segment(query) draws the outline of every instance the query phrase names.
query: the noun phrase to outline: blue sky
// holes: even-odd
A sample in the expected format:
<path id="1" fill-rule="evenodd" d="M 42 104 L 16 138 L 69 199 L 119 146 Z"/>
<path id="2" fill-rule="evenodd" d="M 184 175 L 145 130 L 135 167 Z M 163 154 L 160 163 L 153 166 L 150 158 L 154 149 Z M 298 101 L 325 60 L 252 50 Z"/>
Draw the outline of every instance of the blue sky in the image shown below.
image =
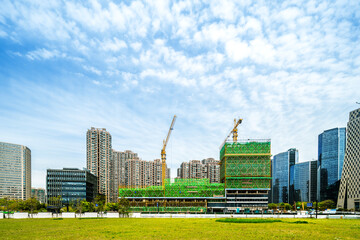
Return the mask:
<path id="1" fill-rule="evenodd" d="M 178 118 L 167 149 L 168 161 L 174 177 L 180 162 L 211 157 L 218 158 L 220 145 L 237 116 L 244 119 L 239 129 L 239 138 L 272 138 L 272 155 L 294 147 L 299 149 L 300 161 L 317 159 L 317 135 L 327 129 L 346 126 L 349 111 L 359 107 L 354 103 L 360 100 L 360 40 L 360 1 L 354 1 L 226 1 L 12 1 L 0 0 L 0 141 L 27 145 L 32 151 L 32 186 L 45 187 L 46 168 L 81 167 L 86 165 L 86 132 L 91 126 L 105 128 L 112 134 L 114 150 L 134 150 L 145 160 L 159 159 L 162 142 L 166 135 L 173 115 L 177 114 Z"/>

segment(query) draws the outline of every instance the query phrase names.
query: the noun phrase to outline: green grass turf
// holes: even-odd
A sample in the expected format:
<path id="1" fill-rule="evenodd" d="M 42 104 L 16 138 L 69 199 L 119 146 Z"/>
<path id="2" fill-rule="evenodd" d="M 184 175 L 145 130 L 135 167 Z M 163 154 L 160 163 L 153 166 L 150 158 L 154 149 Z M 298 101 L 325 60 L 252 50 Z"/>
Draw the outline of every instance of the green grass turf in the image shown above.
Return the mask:
<path id="1" fill-rule="evenodd" d="M 214 219 L 161 219 L 157 218 L 151 219 L 131 219 L 88 219 L 84 220 L 74 219 L 52 220 L 54 219 L 4 219 L 0 220 L 0 239 L 107 239 L 117 239 L 121 238 L 126 239 L 299 239 L 303 240 L 312 239 L 360 239 L 360 220 L 330 219 L 305 219 L 309 224 L 291 224 L 300 220 L 296 219 L 281 219 L 281 222 L 275 222 L 256 224 L 258 223 L 244 223 L 218 222 Z"/>

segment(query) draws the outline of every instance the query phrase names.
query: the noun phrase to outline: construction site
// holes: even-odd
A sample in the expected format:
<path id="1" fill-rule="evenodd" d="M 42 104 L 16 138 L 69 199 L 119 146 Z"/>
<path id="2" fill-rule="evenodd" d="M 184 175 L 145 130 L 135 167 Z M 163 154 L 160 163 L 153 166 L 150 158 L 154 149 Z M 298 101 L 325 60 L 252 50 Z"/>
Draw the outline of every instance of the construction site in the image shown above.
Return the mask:
<path id="1" fill-rule="evenodd" d="M 237 128 L 243 119 L 234 120 L 234 125 L 229 134 L 223 143 L 220 147 L 220 183 L 210 183 L 209 179 L 165 179 L 166 163 L 166 146 L 175 122 L 176 116 L 174 116 L 167 137 L 164 141 L 161 153 L 163 167 L 162 186 L 154 186 L 131 188 L 123 188 L 119 189 L 119 198 L 127 198 L 130 202 L 130 207 L 132 212 L 174 212 L 198 213 L 213 212 L 236 212 L 259 211 L 267 209 L 268 199 L 268 194 L 270 190 L 271 176 L 271 143 L 270 139 L 256 139 L 238 140 Z M 228 138 L 232 135 L 232 139 Z"/>

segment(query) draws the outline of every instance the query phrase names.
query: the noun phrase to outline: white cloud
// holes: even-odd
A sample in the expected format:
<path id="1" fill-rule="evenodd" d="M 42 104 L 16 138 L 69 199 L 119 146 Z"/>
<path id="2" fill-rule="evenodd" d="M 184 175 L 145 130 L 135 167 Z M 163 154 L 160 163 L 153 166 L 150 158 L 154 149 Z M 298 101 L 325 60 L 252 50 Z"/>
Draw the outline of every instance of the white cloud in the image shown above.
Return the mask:
<path id="1" fill-rule="evenodd" d="M 228 42 L 227 42 L 225 47 L 228 57 L 232 59 L 234 61 L 238 61 L 242 60 L 246 58 L 250 55 L 250 49 L 247 43 L 243 42 L 239 40 L 232 40 Z"/>
<path id="2" fill-rule="evenodd" d="M 39 60 L 43 59 L 47 60 L 52 58 L 61 57 L 66 57 L 66 54 L 64 53 L 60 53 L 60 52 L 56 50 L 38 49 L 37 50 L 31 51 L 26 54 L 26 57 L 30 59 L 31 60 Z"/>
<path id="3" fill-rule="evenodd" d="M 140 42 L 133 42 L 135 43 L 131 43 L 130 45 L 134 50 L 135 51 L 137 52 L 140 51 L 141 47 L 142 47 L 142 43 Z"/>
<path id="4" fill-rule="evenodd" d="M 98 69 L 92 66 L 83 66 L 83 67 L 85 70 L 93 73 L 100 76 L 102 75 L 102 72 Z M 98 85 L 100 82 L 98 81 L 94 81 L 94 83 Z"/>
<path id="5" fill-rule="evenodd" d="M 101 48 L 105 51 L 109 51 L 116 52 L 122 49 L 123 48 L 127 48 L 127 44 L 123 40 L 119 40 L 119 39 L 115 37 L 112 39 L 108 39 L 100 43 L 99 44 Z"/>
<path id="6" fill-rule="evenodd" d="M 54 87 L 62 99 L 51 96 L 50 107 L 46 103 L 28 107 L 32 110 L 41 109 L 38 113 L 49 114 L 55 107 L 62 106 L 64 99 L 71 99 L 54 119 L 61 119 L 63 112 L 72 112 L 71 120 L 56 124 L 66 131 L 68 125 L 79 122 L 73 130 L 82 131 L 91 124 L 106 125 L 114 129 L 114 144 L 135 150 L 142 145 L 139 153 L 149 159 L 160 154 L 153 149 L 163 138 L 160 128 L 166 133 L 168 123 L 163 117 L 178 113 L 184 127 L 174 141 L 178 141 L 176 162 L 186 161 L 192 158 L 218 156 L 218 146 L 234 116 L 243 116 L 240 137 L 272 137 L 273 154 L 291 147 L 298 147 L 304 160 L 316 157 L 316 135 L 327 128 L 345 125 L 348 112 L 358 96 L 360 65 L 359 29 L 356 24 L 360 18 L 358 1 L 336 2 L 312 1 L 299 4 L 295 1 L 267 4 L 260 1 L 224 1 L 205 3 L 198 1 L 92 1 L 87 2 L 69 1 L 64 4 L 60 1 L 36 2 L 3 1 L 0 13 L 2 47 L 4 60 L 18 61 L 22 56 L 30 60 L 31 67 L 46 75 L 44 81 L 34 79 L 35 84 L 25 83 L 39 97 Z M 7 101 L 0 101 L 1 121 L 11 125 L 11 119 L 28 119 L 31 126 L 51 122 L 26 113 L 24 117 L 20 111 L 11 114 L 2 112 L 9 108 L 2 105 L 21 98 L 17 95 L 4 95 Z M 10 81 L 10 72 L 19 74 L 18 79 L 32 79 L 17 69 L 19 65 L 14 63 L 11 70 L 4 69 L 2 81 Z M 44 60 L 55 73 L 51 77 L 36 60 Z M 57 81 L 72 86 L 61 92 L 52 80 L 56 77 Z M 140 126 L 150 127 L 142 143 L 139 132 Z M 70 152 L 75 151 L 65 140 L 62 147 Z M 5 126 L 0 131 L 10 135 L 14 132 Z M 90 89 L 77 91 L 80 84 L 84 88 L 90 84 Z M 133 122 L 122 116 L 136 120 L 136 126 L 132 126 Z M 83 139 L 78 140 L 78 147 L 83 145 Z M 64 64 L 56 65 L 58 57 Z M 127 109 L 121 105 L 131 106 L 132 110 Z M 48 150 L 37 148 L 34 152 Z M 150 142 L 150 146 L 145 146 L 144 142 Z M 79 98 L 78 92 L 85 95 Z"/>

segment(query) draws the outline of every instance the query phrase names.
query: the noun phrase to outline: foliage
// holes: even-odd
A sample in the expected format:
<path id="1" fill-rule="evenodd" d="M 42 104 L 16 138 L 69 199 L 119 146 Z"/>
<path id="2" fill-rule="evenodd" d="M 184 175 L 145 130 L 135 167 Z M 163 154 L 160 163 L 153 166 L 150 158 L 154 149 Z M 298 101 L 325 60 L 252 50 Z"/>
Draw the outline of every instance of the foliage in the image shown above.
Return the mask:
<path id="1" fill-rule="evenodd" d="M 292 209 L 292 205 L 291 205 L 287 203 L 284 204 L 284 209 L 287 210 L 291 210 Z"/>
<path id="2" fill-rule="evenodd" d="M 106 206 L 105 210 L 108 211 L 118 211 L 119 207 L 119 204 L 117 203 L 107 203 Z"/>
<path id="3" fill-rule="evenodd" d="M 270 209 L 276 210 L 277 208 L 277 204 L 273 203 L 269 203 L 268 206 L 269 210 Z"/>
<path id="4" fill-rule="evenodd" d="M 4 211 L 8 210 L 13 211 L 25 211 L 32 212 L 30 213 L 36 212 L 40 209 L 42 209 L 46 208 L 45 204 L 41 204 L 37 199 L 33 198 L 28 199 L 24 201 L 25 200 L 18 199 L 20 200 L 10 200 L 6 198 L 2 198 L 4 199 L 0 199 L 0 210 Z"/>
<path id="5" fill-rule="evenodd" d="M 95 207 L 97 212 L 100 212 L 104 210 L 106 200 L 106 196 L 103 194 L 98 194 L 95 199 L 95 203 L 96 207 Z"/>
<path id="6" fill-rule="evenodd" d="M 336 207 L 336 205 L 334 201 L 330 200 L 325 200 L 323 201 L 318 203 L 318 206 L 319 210 L 331 209 L 335 209 Z"/>
<path id="7" fill-rule="evenodd" d="M 119 201 L 118 207 L 118 211 L 121 216 L 124 217 L 129 215 L 130 204 L 129 200 L 124 198 L 123 196 Z"/>

